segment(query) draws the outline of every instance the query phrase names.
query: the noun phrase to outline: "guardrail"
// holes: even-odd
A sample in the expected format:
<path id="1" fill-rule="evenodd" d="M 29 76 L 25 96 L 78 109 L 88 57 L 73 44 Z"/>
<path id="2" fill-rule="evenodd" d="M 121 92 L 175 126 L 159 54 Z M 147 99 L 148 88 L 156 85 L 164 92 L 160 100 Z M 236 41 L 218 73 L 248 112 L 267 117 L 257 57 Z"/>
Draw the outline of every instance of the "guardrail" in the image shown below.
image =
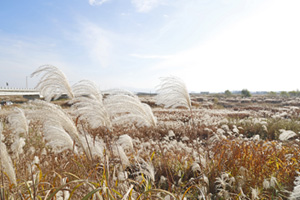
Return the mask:
<path id="1" fill-rule="evenodd" d="M 34 89 L 30 88 L 9 88 L 5 87 L 5 88 L 0 87 L 0 96 L 19 96 L 17 95 L 26 96 L 24 95 L 29 96 L 38 96 L 36 95 L 40 96 L 40 92 Z"/>
<path id="2" fill-rule="evenodd" d="M 18 88 L 4 87 L 0 87 L 0 91 L 38 91 L 36 89 L 30 88 Z"/>

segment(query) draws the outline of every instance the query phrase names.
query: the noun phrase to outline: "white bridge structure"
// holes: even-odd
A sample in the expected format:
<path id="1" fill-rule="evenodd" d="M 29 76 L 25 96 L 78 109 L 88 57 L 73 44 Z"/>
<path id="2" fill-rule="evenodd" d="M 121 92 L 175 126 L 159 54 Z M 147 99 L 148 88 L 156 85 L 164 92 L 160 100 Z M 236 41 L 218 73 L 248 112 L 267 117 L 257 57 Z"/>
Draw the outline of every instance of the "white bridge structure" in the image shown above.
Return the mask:
<path id="1" fill-rule="evenodd" d="M 3 96 L 18 96 L 29 97 L 31 96 L 36 98 L 40 98 L 40 92 L 34 89 L 26 88 L 16 88 L 0 87 L 0 97 Z"/>

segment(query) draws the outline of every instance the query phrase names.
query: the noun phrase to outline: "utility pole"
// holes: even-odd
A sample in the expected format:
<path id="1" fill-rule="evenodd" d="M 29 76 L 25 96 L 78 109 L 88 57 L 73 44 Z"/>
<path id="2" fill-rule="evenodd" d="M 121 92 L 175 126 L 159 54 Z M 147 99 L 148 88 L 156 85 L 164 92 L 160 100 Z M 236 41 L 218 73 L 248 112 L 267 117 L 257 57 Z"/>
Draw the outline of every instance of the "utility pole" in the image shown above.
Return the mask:
<path id="1" fill-rule="evenodd" d="M 26 89 L 28 89 L 28 76 L 26 76 Z"/>

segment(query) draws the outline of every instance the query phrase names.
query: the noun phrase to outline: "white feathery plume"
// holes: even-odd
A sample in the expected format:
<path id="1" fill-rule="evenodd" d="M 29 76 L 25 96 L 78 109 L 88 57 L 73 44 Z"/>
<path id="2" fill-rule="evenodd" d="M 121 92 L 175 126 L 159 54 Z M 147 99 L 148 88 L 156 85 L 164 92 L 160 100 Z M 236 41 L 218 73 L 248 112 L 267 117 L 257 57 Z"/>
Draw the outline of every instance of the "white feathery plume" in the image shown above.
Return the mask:
<path id="1" fill-rule="evenodd" d="M 148 104 L 144 103 L 142 103 L 143 109 L 144 112 L 146 117 L 148 120 L 149 124 L 151 124 L 151 126 L 156 126 L 157 122 L 157 120 L 153 113 L 151 108 Z"/>
<path id="2" fill-rule="evenodd" d="M 122 134 L 116 142 L 118 146 L 119 145 L 122 146 L 123 149 L 126 150 L 133 150 L 133 145 L 132 138 L 126 134 L 123 135 Z"/>
<path id="3" fill-rule="evenodd" d="M 133 122 L 133 121 L 137 123 L 137 126 L 156 126 L 157 121 L 153 114 L 153 113 L 149 105 L 142 103 L 139 98 L 135 95 L 131 93 L 131 95 L 115 94 L 117 95 L 110 95 L 104 100 L 104 104 L 109 113 L 113 119 L 113 122 L 117 124 L 128 123 Z"/>
<path id="4" fill-rule="evenodd" d="M 101 126 L 106 126 L 104 127 L 110 128 L 111 127 L 111 123 L 110 118 L 105 107 L 104 106 L 102 102 L 95 99 L 84 97 L 76 97 L 72 102 L 74 103 L 72 107 L 73 109 L 74 114 L 79 117 L 80 120 L 85 119 L 91 127 L 92 128 L 97 128 Z"/>
<path id="5" fill-rule="evenodd" d="M 251 198 L 252 200 L 259 199 L 259 195 L 260 195 L 259 189 L 255 188 L 251 188 Z"/>
<path id="6" fill-rule="evenodd" d="M 93 157 L 94 156 L 98 157 L 103 158 L 103 154 L 105 146 L 105 144 L 101 138 L 100 140 L 97 136 L 94 140 L 89 134 L 85 133 L 84 132 L 85 136 L 80 134 L 80 138 L 82 142 L 83 146 L 85 150 L 85 152 L 89 152 L 89 150 Z"/>
<path id="7" fill-rule="evenodd" d="M 223 172 L 220 177 L 217 177 L 215 182 L 217 191 L 218 191 L 218 195 L 224 197 L 226 198 L 224 199 L 228 199 L 229 197 L 229 190 L 228 192 L 227 187 L 232 187 L 233 183 L 234 181 L 235 183 L 235 178 L 232 176 L 233 177 L 229 177 L 229 174 L 225 172 Z"/>
<path id="8" fill-rule="evenodd" d="M 279 129 L 281 130 L 278 130 L 282 133 L 279 135 L 279 139 L 282 141 L 285 141 L 297 135 L 296 133 L 290 130 Z"/>
<path id="9" fill-rule="evenodd" d="M 39 164 L 40 162 L 40 160 L 38 156 L 34 156 L 34 158 L 32 162 L 32 165 Z"/>
<path id="10" fill-rule="evenodd" d="M 0 121 L 0 142 L 4 140 L 4 136 L 2 134 L 3 128 L 2 121 Z"/>
<path id="11" fill-rule="evenodd" d="M 13 144 L 12 142 L 11 148 L 13 155 L 16 159 L 19 159 L 19 155 L 23 153 L 23 148 L 25 145 L 25 140 L 24 138 L 20 138 L 20 134 L 23 133 L 26 135 L 28 135 L 28 129 L 29 131 L 27 119 L 23 110 L 17 107 L 15 107 L 13 112 L 7 116 L 7 119 L 9 123 L 10 127 L 13 131 L 15 133 L 12 138 Z"/>
<path id="12" fill-rule="evenodd" d="M 229 186 L 230 186 L 229 181 L 229 177 L 228 173 L 224 172 L 223 172 L 220 177 L 217 177 L 215 182 L 216 186 L 216 189 L 219 190 L 226 190 L 226 187 Z"/>
<path id="13" fill-rule="evenodd" d="M 80 145 L 84 150 L 83 145 L 80 139 L 79 133 L 76 126 L 74 122 L 68 114 L 62 110 L 60 106 L 44 101 L 39 100 L 35 100 L 30 103 L 31 109 L 29 113 L 28 111 L 28 116 L 42 121 L 47 126 L 46 122 L 61 128 L 65 130 L 76 143 Z"/>
<path id="14" fill-rule="evenodd" d="M 270 186 L 270 181 L 269 181 L 266 179 L 264 179 L 263 183 L 263 187 L 264 189 L 268 189 L 272 186 Z"/>
<path id="15" fill-rule="evenodd" d="M 45 123 L 44 126 L 43 130 L 44 128 L 43 134 L 44 132 L 44 137 L 46 140 L 48 145 L 52 148 L 53 152 L 58 153 L 62 152 L 68 149 L 71 150 L 73 150 L 74 146 L 74 142 L 70 136 L 61 126 L 57 125 L 53 125 L 50 123 Z M 74 152 L 77 153 L 77 149 L 75 147 Z"/>
<path id="16" fill-rule="evenodd" d="M 129 166 L 130 164 L 130 162 L 125 152 L 124 151 L 123 147 L 118 145 L 113 145 L 113 149 L 112 147 L 113 153 L 114 155 L 120 158 L 121 162 L 124 166 Z"/>
<path id="17" fill-rule="evenodd" d="M 28 135 L 28 124 L 27 119 L 23 110 L 17 107 L 15 107 L 14 110 L 14 112 L 9 115 L 8 116 L 7 118 L 10 125 L 10 126 L 16 134 L 17 138 L 21 133 L 26 133 L 24 134 Z"/>
<path id="18" fill-rule="evenodd" d="M 29 106 L 31 106 L 31 108 L 28 112 L 28 117 L 35 119 L 41 120 L 43 122 L 54 122 L 51 124 L 60 124 L 68 133 L 74 139 L 78 139 L 78 131 L 73 121 L 69 115 L 59 106 L 45 101 L 39 100 L 35 100 L 30 102 Z"/>
<path id="19" fill-rule="evenodd" d="M 110 89 L 108 90 L 103 91 L 104 94 L 111 95 L 126 95 L 134 97 L 137 96 L 130 91 L 125 89 Z"/>
<path id="20" fill-rule="evenodd" d="M 2 170 L 7 174 L 9 178 L 12 183 L 16 184 L 16 177 L 15 172 L 14 170 L 12 161 L 7 151 L 6 145 L 0 140 L 0 165 L 2 166 Z"/>
<path id="21" fill-rule="evenodd" d="M 87 80 L 82 80 L 76 83 L 72 86 L 72 90 L 75 97 L 83 96 L 87 96 L 91 98 L 96 99 L 101 102 L 102 102 L 103 97 L 102 94 L 95 83 L 93 81 Z"/>
<path id="22" fill-rule="evenodd" d="M 151 162 L 147 163 L 145 160 L 140 157 L 138 157 L 137 160 L 138 166 L 139 164 L 139 169 L 140 169 L 139 173 L 141 173 L 148 177 L 153 181 L 155 181 L 155 173 L 153 164 Z"/>
<path id="23" fill-rule="evenodd" d="M 11 146 L 11 149 L 13 153 L 17 160 L 18 158 L 19 160 L 19 155 L 22 154 L 23 154 L 24 150 L 23 152 L 23 147 L 24 147 L 26 143 L 25 142 L 25 138 L 19 137 L 18 137 L 14 139 L 14 141 Z"/>
<path id="24" fill-rule="evenodd" d="M 44 96 L 46 101 L 51 101 L 52 98 L 57 99 L 63 94 L 67 94 L 69 98 L 73 98 L 74 96 L 68 81 L 66 77 L 63 72 L 58 69 L 57 67 L 50 65 L 43 65 L 31 74 L 31 77 L 43 74 L 39 81 L 39 82 L 36 87 L 40 92 L 42 96 Z"/>
<path id="25" fill-rule="evenodd" d="M 101 126 L 104 126 L 110 129 L 111 127 L 111 121 L 109 116 L 103 104 L 103 98 L 101 93 L 94 82 L 86 80 L 84 80 L 77 83 L 73 86 L 73 91 L 75 95 L 75 97 L 72 101 L 73 105 L 72 104 L 73 112 L 80 120 L 85 120 L 91 127 L 92 128 L 97 128 Z"/>
<path id="26" fill-rule="evenodd" d="M 97 128 L 101 126 L 104 126 L 110 129 L 112 125 L 111 126 L 111 121 L 106 109 L 103 104 L 102 101 L 100 101 L 96 99 L 85 97 L 74 97 L 76 98 L 72 100 L 73 104 L 72 107 L 72 111 L 75 115 L 79 117 L 80 120 L 84 120 L 89 124 L 91 128 Z"/>
<path id="27" fill-rule="evenodd" d="M 192 171 L 195 172 L 201 172 L 201 170 L 200 166 L 197 162 L 193 162 L 191 166 Z"/>
<path id="28" fill-rule="evenodd" d="M 295 185 L 291 194 L 290 195 L 289 199 L 292 200 L 296 200 L 300 199 L 300 174 L 298 171 L 297 173 L 298 175 L 295 179 L 294 183 Z"/>
<path id="29" fill-rule="evenodd" d="M 275 188 L 275 187 L 278 183 L 276 177 L 272 176 L 271 175 L 270 182 L 270 186 L 274 188 Z"/>
<path id="30" fill-rule="evenodd" d="M 126 200 L 132 189 L 133 189 L 134 185 L 131 185 L 127 191 L 126 193 L 121 200 Z"/>
<path id="31" fill-rule="evenodd" d="M 171 76 L 172 77 L 165 77 L 161 78 L 161 82 L 158 86 L 156 100 L 157 105 L 163 105 L 167 108 L 185 107 L 186 108 L 191 110 L 191 102 L 189 94 L 185 84 L 180 78 Z"/>
<path id="32" fill-rule="evenodd" d="M 37 172 L 38 168 L 37 167 L 38 164 L 40 164 L 40 160 L 38 156 L 34 156 L 34 157 L 30 165 L 28 165 L 29 169 L 28 170 L 33 172 Z"/>
<path id="33" fill-rule="evenodd" d="M 251 140 L 256 141 L 260 141 L 260 136 L 259 135 L 255 135 L 251 137 Z"/>

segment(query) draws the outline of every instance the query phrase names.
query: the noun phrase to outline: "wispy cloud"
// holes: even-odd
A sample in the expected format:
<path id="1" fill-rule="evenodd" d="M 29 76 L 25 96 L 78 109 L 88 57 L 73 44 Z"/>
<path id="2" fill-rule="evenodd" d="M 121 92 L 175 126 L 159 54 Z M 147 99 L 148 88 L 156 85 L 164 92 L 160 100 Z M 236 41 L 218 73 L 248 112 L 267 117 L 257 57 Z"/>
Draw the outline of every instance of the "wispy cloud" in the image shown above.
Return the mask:
<path id="1" fill-rule="evenodd" d="M 154 8 L 160 5 L 165 0 L 131 0 L 131 2 L 136 8 L 138 12 L 144 13 L 148 12 Z M 111 0 L 89 0 L 89 4 L 92 6 L 99 6 Z"/>
<path id="2" fill-rule="evenodd" d="M 96 6 L 101 5 L 106 2 L 110 0 L 89 0 L 89 4 L 93 6 Z"/>
<path id="3" fill-rule="evenodd" d="M 74 36 L 79 44 L 83 45 L 84 49 L 85 48 L 89 55 L 90 59 L 98 63 L 103 67 L 107 67 L 110 63 L 113 46 L 111 39 L 113 33 L 103 29 L 99 26 L 98 25 L 88 21 L 81 21 L 79 27 L 79 35 Z"/>
<path id="4" fill-rule="evenodd" d="M 131 0 L 131 3 L 135 6 L 137 11 L 143 13 L 149 12 L 150 11 L 154 8 L 164 3 L 162 2 L 166 0 Z M 89 4 L 92 6 L 99 6 L 111 0 L 89 0 Z"/>
<path id="5" fill-rule="evenodd" d="M 300 38 L 299 40 L 300 28 L 296 25 L 300 15 L 293 3 L 287 4 L 278 1 L 271 6 L 262 9 L 250 16 L 243 18 L 229 26 L 207 40 L 191 48 L 175 54 L 169 58 L 161 61 L 152 67 L 153 72 L 170 73 L 179 76 L 186 80 L 188 84 L 203 90 L 224 91 L 227 89 L 240 89 L 245 88 L 257 90 L 284 90 L 288 89 L 292 90 L 297 88 L 297 74 L 296 69 L 300 64 L 299 57 L 300 51 L 298 47 L 300 46 Z M 281 81 L 284 77 L 290 77 L 288 81 Z M 277 15 L 279 10 L 282 15 Z M 290 88 L 292 84 L 296 88 Z M 295 4 L 299 4 L 294 1 Z"/>
<path id="6" fill-rule="evenodd" d="M 42 65 L 47 64 L 51 64 L 60 67 L 62 70 L 67 71 L 66 68 L 73 66 L 67 64 L 64 60 L 60 54 L 54 40 L 48 39 L 29 38 L 19 37 L 12 38 L 6 35 L 2 34 L 0 36 L 0 87 L 4 85 L 7 81 L 11 87 L 25 87 L 25 81 L 28 76 L 37 68 Z M 29 87 L 34 87 L 36 84 L 35 80 L 28 79 Z"/>
<path id="7" fill-rule="evenodd" d="M 148 12 L 154 8 L 155 7 L 160 6 L 158 5 L 162 4 L 163 0 L 131 0 L 131 2 L 136 8 L 138 12 L 140 12 L 144 13 Z"/>
<path id="8" fill-rule="evenodd" d="M 130 54 L 130 56 L 142 59 L 167 59 L 171 57 L 172 56 L 166 55 L 149 55 L 135 54 Z"/>

